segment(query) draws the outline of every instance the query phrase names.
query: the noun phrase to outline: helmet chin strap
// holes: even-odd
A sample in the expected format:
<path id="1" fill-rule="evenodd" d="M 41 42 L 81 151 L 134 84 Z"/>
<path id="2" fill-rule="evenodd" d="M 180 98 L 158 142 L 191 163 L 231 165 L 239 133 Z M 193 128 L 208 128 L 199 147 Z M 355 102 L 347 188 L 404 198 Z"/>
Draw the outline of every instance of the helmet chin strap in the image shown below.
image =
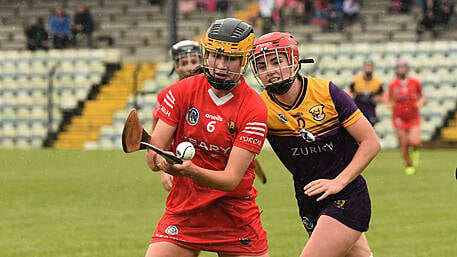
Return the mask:
<path id="1" fill-rule="evenodd" d="M 218 90 L 223 90 L 227 91 L 231 90 L 235 87 L 237 83 L 235 81 L 231 80 L 227 80 L 216 78 L 209 73 L 210 72 L 205 72 L 205 75 L 207 79 L 211 86 Z"/>

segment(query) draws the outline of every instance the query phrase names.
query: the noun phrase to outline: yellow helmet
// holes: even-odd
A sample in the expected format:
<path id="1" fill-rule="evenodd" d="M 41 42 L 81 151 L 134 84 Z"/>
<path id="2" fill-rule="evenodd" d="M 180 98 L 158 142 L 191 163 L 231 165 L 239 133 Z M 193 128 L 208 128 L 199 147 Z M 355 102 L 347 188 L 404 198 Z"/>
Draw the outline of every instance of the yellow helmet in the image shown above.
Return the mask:
<path id="1" fill-rule="evenodd" d="M 201 45 L 204 71 L 209 82 L 214 88 L 224 90 L 229 90 L 234 87 L 246 70 L 246 66 L 249 54 L 253 46 L 255 38 L 253 28 L 252 26 L 236 18 L 227 18 L 214 21 L 210 26 L 201 41 Z M 219 55 L 223 55 L 229 57 L 241 57 L 241 67 L 240 72 L 226 71 L 229 73 L 235 73 L 240 76 L 235 80 L 219 79 L 210 74 L 209 70 L 215 68 L 209 66 L 207 61 L 208 53 L 210 52 L 215 53 Z"/>

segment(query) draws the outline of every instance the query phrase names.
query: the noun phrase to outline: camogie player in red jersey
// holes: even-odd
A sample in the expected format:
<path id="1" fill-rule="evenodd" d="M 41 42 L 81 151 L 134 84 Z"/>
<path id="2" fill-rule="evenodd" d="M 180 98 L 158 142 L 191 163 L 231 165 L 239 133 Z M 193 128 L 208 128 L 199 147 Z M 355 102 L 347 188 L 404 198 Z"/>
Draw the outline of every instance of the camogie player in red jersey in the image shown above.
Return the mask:
<path id="1" fill-rule="evenodd" d="M 413 174 L 419 161 L 419 154 L 418 149 L 421 145 L 421 138 L 420 117 L 419 108 L 423 106 L 425 102 L 425 99 L 420 82 L 415 78 L 408 76 L 409 64 L 404 60 L 398 60 L 395 67 L 397 78 L 391 82 L 388 88 L 388 99 L 387 106 L 393 109 L 392 121 L 397 134 L 401 152 L 406 163 L 405 173 L 409 175 Z M 410 146 L 412 149 L 411 157 L 409 151 Z"/>
<path id="2" fill-rule="evenodd" d="M 197 42 L 189 40 L 183 40 L 173 45 L 170 50 L 170 54 L 174 63 L 171 73 L 176 72 L 178 76 L 178 81 L 188 77 L 196 74 L 197 72 L 200 73 L 199 67 L 201 66 L 201 51 L 199 46 Z M 157 97 L 157 101 L 153 111 L 153 119 L 151 131 L 153 131 L 157 122 L 158 118 L 157 114 L 169 88 L 168 87 L 163 89 L 158 93 Z M 164 172 L 161 172 L 161 183 L 165 190 L 170 191 L 172 186 L 173 176 Z"/>
<path id="3" fill-rule="evenodd" d="M 253 186 L 254 175 L 253 168 L 255 155 L 260 153 L 267 131 L 266 125 L 267 113 L 265 105 L 258 94 L 247 85 L 242 75 L 245 71 L 248 55 L 254 42 L 253 27 L 237 19 L 229 18 L 214 21 L 210 26 L 202 40 L 203 74 L 186 78 L 172 85 L 168 90 L 158 113 L 159 119 L 151 137 L 151 144 L 166 150 L 173 140 L 172 148 L 184 141 L 191 142 L 197 151 L 193 159 L 182 164 L 171 165 L 161 157 L 152 152 L 147 153 L 147 162 L 151 169 L 164 171 L 174 176 L 172 188 L 167 199 L 165 212 L 153 233 L 146 257 L 178 256 L 187 257 L 197 257 L 200 251 L 216 252 L 220 257 L 237 256 L 269 256 L 266 233 L 262 227 L 259 208 L 256 203 L 257 190 Z"/>

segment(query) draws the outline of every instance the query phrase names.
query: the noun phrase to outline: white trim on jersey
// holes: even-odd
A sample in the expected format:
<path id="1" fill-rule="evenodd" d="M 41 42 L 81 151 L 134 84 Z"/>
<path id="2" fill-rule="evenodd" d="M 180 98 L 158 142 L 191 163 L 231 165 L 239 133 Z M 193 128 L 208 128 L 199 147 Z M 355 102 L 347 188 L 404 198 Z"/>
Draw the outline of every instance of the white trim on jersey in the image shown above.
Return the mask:
<path id="1" fill-rule="evenodd" d="M 169 90 L 166 95 L 166 96 L 163 101 L 166 104 L 172 109 L 174 108 L 175 100 L 175 99 L 172 94 L 171 90 Z"/>
<path id="2" fill-rule="evenodd" d="M 265 132 L 265 129 L 264 128 L 254 127 L 245 127 L 245 129 L 259 130 L 260 131 Z"/>
<path id="3" fill-rule="evenodd" d="M 214 103 L 218 106 L 220 106 L 226 103 L 232 98 L 235 96 L 230 92 L 226 95 L 222 97 L 219 98 L 210 88 L 208 91 L 208 92 L 210 96 Z"/>
<path id="4" fill-rule="evenodd" d="M 167 93 L 167 98 L 168 96 L 173 103 L 175 102 L 175 99 L 170 89 Z"/>
<path id="5" fill-rule="evenodd" d="M 258 135 L 263 137 L 266 131 L 266 127 L 267 127 L 265 123 L 255 122 L 248 122 L 244 128 L 242 132 L 246 132 L 245 133 Z M 257 132 L 260 131 L 264 133 Z"/>
<path id="6" fill-rule="evenodd" d="M 163 102 L 166 104 L 172 109 L 175 107 L 169 103 L 167 99 L 168 98 L 164 98 Z"/>
<path id="7" fill-rule="evenodd" d="M 258 122 L 248 122 L 250 123 L 246 123 L 246 125 L 256 125 L 266 127 L 268 126 L 264 123 Z"/>
<path id="8" fill-rule="evenodd" d="M 265 135 L 263 133 L 255 132 L 244 130 L 242 132 L 250 134 L 253 134 L 258 135 L 263 137 Z"/>

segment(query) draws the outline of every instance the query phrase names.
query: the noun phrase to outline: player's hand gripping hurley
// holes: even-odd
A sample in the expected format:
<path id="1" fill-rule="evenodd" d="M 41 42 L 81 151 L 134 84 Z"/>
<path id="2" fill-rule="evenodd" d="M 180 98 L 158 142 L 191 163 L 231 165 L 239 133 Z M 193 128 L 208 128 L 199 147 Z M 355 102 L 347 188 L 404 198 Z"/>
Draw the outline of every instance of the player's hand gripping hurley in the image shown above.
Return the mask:
<path id="1" fill-rule="evenodd" d="M 166 159 L 167 162 L 171 164 L 182 164 L 184 161 L 177 157 L 172 154 L 166 152 L 161 149 L 149 144 L 151 137 L 144 129 L 138 117 L 136 109 L 132 109 L 127 118 L 124 125 L 122 136 L 122 148 L 125 153 L 129 153 L 145 149 L 150 149 Z"/>

